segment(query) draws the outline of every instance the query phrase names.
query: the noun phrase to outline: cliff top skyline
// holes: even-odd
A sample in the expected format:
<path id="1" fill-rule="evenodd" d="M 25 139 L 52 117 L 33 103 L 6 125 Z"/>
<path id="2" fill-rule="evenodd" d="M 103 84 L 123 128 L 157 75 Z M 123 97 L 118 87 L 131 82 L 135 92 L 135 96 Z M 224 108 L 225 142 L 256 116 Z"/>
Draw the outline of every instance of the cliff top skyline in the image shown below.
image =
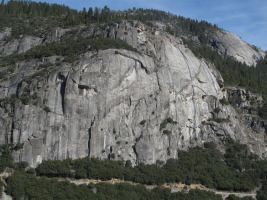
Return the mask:
<path id="1" fill-rule="evenodd" d="M 251 44 L 261 48 L 266 51 L 267 47 L 266 32 L 267 34 L 267 1 L 261 0 L 247 0 L 243 1 L 239 0 L 232 1 L 228 0 L 222 2 L 217 0 L 214 1 L 210 0 L 203 1 L 195 0 L 155 0 L 151 1 L 133 0 L 130 1 L 126 0 L 98 0 L 84 1 L 80 0 L 76 1 L 70 0 L 62 0 L 58 1 L 54 0 L 41 0 L 40 2 L 63 4 L 72 8 L 79 10 L 90 7 L 103 7 L 106 5 L 113 10 L 126 10 L 133 7 L 140 8 L 149 8 L 161 10 L 186 17 L 199 20 L 205 20 L 211 23 L 216 24 L 220 27 L 237 35 L 243 40 Z"/>

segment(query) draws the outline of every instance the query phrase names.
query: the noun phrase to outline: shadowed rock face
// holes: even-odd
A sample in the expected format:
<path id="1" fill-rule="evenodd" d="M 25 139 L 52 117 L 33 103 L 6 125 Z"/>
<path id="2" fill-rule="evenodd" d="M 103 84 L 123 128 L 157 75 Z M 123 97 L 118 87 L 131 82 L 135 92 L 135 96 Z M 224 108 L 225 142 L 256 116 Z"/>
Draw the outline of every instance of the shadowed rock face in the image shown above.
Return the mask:
<path id="1" fill-rule="evenodd" d="M 77 62 L 59 67 L 50 72 L 48 77 L 34 78 L 27 86 L 30 90 L 30 94 L 36 94 L 36 102 L 24 105 L 18 99 L 13 106 L 0 106 L 0 122 L 1 126 L 0 143 L 24 143 L 24 148 L 14 154 L 17 161 L 28 161 L 32 167 L 47 159 L 56 159 L 90 157 L 108 158 L 113 157 L 118 160 L 131 160 L 134 165 L 141 162 L 148 163 L 154 163 L 158 160 L 165 161 L 169 158 L 178 158 L 178 149 L 184 149 L 210 141 L 220 142 L 227 137 L 231 137 L 249 145 L 252 151 L 264 156 L 266 151 L 264 147 L 263 133 L 259 134 L 254 132 L 242 123 L 241 116 L 229 105 L 222 105 L 219 100 L 228 93 L 220 91 L 224 81 L 216 68 L 202 59 L 195 57 L 190 50 L 185 47 L 179 39 L 160 31 L 152 31 L 139 22 L 125 22 L 100 30 L 92 27 L 86 31 L 84 35 L 97 37 L 99 35 L 123 40 L 137 48 L 140 53 L 124 50 L 111 49 L 97 52 L 90 52 L 83 54 Z M 2 97 L 9 96 L 15 93 L 20 94 L 26 86 L 21 83 L 22 79 L 33 73 L 33 62 L 23 63 L 15 75 L 1 84 L 0 93 Z M 53 63 L 56 58 L 52 57 L 46 59 Z"/>
<path id="2" fill-rule="evenodd" d="M 244 63 L 250 66 L 255 66 L 258 60 L 264 57 L 266 54 L 265 52 L 241 40 L 241 38 L 232 33 L 231 33 L 227 31 L 220 30 L 216 32 L 215 33 L 211 39 L 211 44 L 214 49 L 218 51 L 221 55 L 231 57 L 242 63 Z"/>

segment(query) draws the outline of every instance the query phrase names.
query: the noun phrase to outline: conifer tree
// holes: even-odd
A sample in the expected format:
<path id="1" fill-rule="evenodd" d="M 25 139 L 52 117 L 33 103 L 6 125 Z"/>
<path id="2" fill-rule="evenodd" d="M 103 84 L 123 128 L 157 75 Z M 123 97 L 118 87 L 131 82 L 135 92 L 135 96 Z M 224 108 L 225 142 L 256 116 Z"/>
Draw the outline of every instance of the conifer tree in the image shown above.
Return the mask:
<path id="1" fill-rule="evenodd" d="M 88 11 L 88 18 L 91 22 L 92 21 L 94 14 L 93 9 L 91 6 Z"/>
<path id="2" fill-rule="evenodd" d="M 94 17 L 95 21 L 97 21 L 99 24 L 100 16 L 100 12 L 98 7 L 95 7 L 94 13 Z"/>

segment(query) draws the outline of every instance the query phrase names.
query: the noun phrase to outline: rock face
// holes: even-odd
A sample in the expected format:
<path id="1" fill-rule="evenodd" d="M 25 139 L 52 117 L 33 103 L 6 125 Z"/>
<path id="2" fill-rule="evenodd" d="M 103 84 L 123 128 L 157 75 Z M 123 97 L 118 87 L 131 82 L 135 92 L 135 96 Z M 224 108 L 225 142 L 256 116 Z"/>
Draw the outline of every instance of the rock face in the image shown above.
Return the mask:
<path id="1" fill-rule="evenodd" d="M 1 32 L 0 33 L 0 41 L 3 40 L 11 34 L 11 29 L 10 28 L 6 28 Z"/>
<path id="2" fill-rule="evenodd" d="M 12 197 L 8 195 L 3 192 L 2 195 L 1 197 L 0 195 L 0 200 L 12 200 Z"/>
<path id="3" fill-rule="evenodd" d="M 96 52 L 88 52 L 80 56 L 80 60 L 72 64 L 67 63 L 51 70 L 48 76 L 30 76 L 36 72 L 33 67 L 47 62 L 54 63 L 61 58 L 53 57 L 45 59 L 40 64 L 36 61 L 18 63 L 16 73 L 6 81 L 1 83 L 0 92 L 2 99 L 0 106 L 0 143 L 24 143 L 23 149 L 17 151 L 14 155 L 17 161 L 28 161 L 32 167 L 46 159 L 56 159 L 88 157 L 108 158 L 120 160 L 130 160 L 134 164 L 141 163 L 154 163 L 158 160 L 166 161 L 167 159 L 179 157 L 178 150 L 201 144 L 207 141 L 213 141 L 221 143 L 227 136 L 248 144 L 251 150 L 261 156 L 265 156 L 264 134 L 266 130 L 257 133 L 243 124 L 241 115 L 237 113 L 232 106 L 220 103 L 219 99 L 228 98 L 228 93 L 222 90 L 223 80 L 220 74 L 213 65 L 202 59 L 198 59 L 190 50 L 185 47 L 180 39 L 158 30 L 151 31 L 144 25 L 138 22 L 124 22 L 102 29 L 95 27 L 87 28 L 82 32 L 84 36 L 104 36 L 123 40 L 138 49 L 140 53 L 124 50 L 112 49 Z M 26 91 L 31 99 L 25 105 L 19 100 L 13 98 L 15 93 L 22 98 Z"/>
<path id="4" fill-rule="evenodd" d="M 263 106 L 264 101 L 262 95 L 258 94 L 255 94 L 245 90 L 246 89 L 229 87 L 227 89 L 227 95 L 228 101 L 232 103 L 233 105 L 237 107 L 242 114 L 243 120 L 248 128 L 250 128 L 256 132 L 261 133 L 266 133 L 267 128 L 266 123 L 266 122 L 261 119 L 258 115 L 258 109 Z"/>
<path id="5" fill-rule="evenodd" d="M 266 55 L 266 52 L 265 52 L 261 50 L 256 47 L 252 46 L 245 42 L 241 40 L 241 38 L 232 33 L 231 33 L 227 31 L 220 30 L 215 32 L 215 33 L 211 39 L 211 43 L 212 47 L 222 55 L 232 57 L 238 61 L 242 63 L 244 63 L 250 66 L 255 66 L 258 60 L 262 58 Z"/>

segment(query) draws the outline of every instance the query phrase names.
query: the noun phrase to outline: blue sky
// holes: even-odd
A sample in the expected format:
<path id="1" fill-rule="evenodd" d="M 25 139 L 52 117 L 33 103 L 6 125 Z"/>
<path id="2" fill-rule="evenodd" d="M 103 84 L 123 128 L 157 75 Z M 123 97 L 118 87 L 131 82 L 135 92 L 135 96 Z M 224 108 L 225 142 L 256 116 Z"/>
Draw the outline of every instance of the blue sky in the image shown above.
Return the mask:
<path id="1" fill-rule="evenodd" d="M 123 10 L 134 7 L 139 8 L 152 8 L 166 11 L 189 18 L 201 20 L 205 20 L 233 33 L 241 37 L 245 41 L 261 48 L 267 50 L 267 0 L 87 0 L 47 0 L 42 2 L 54 3 L 67 5 L 72 8 L 80 10 L 84 7 L 103 7 L 106 5 L 113 10 Z"/>

